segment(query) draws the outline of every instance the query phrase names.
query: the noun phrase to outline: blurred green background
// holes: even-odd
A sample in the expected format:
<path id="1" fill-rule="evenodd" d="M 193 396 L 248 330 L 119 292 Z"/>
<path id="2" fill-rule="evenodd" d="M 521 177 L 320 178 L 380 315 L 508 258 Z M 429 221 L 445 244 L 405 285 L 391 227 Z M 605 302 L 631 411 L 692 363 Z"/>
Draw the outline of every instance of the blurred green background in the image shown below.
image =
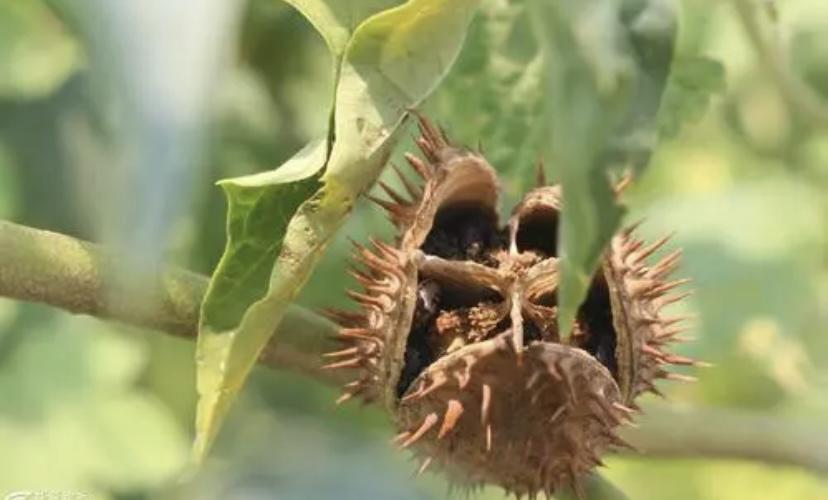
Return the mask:
<path id="1" fill-rule="evenodd" d="M 392 431 L 378 411 L 352 404 L 334 408 L 335 391 L 288 373 L 257 368 L 221 435 L 212 459 L 202 471 L 186 472 L 195 400 L 192 342 L 0 298 L 0 495 L 19 490 L 83 491 L 98 499 L 445 498 L 447 483 L 436 474 L 414 479 L 415 463 L 386 445 Z M 812 421 L 828 430 L 828 198 L 828 129 L 788 105 L 745 36 L 732 7 L 716 0 L 683 0 L 680 53 L 687 61 L 705 56 L 719 62 L 683 93 L 690 119 L 673 138 L 662 142 L 645 177 L 627 194 L 631 221 L 646 216 L 642 232 L 651 237 L 675 230 L 674 245 L 685 248 L 684 275 L 694 279 L 696 292 L 683 307 L 698 316 L 691 334 L 697 339 L 680 350 L 713 363 L 696 385 L 663 384 L 673 404 L 739 408 Z M 98 25 L 97 1 L 0 0 L 0 218 L 98 241 L 106 233 L 107 179 L 118 144 L 108 134 L 110 93 L 117 90 L 118 45 Z M 232 2 L 239 21 L 226 23 L 218 74 L 209 90 L 209 128 L 194 172 L 185 177 L 153 171 L 151 184 L 179 194 L 182 207 L 168 223 L 172 237 L 162 245 L 165 259 L 208 275 L 224 246 L 224 200 L 213 181 L 278 166 L 312 137 L 325 133 L 332 87 L 329 56 L 323 42 L 303 17 L 277 0 Z M 532 181 L 532 165 L 542 154 L 554 176 L 554 152 L 545 151 L 545 136 L 539 132 L 540 70 L 522 2 L 488 0 L 475 20 L 458 63 L 424 109 L 462 143 L 480 145 L 504 177 L 507 207 Z M 827 479 L 798 469 L 716 459 L 679 460 L 612 457 L 604 474 L 635 499 L 828 499 Z M 828 2 L 789 0 L 778 4 L 777 34 L 794 70 L 828 100 Z M 300 302 L 311 307 L 346 305 L 342 289 L 353 285 L 343 269 L 348 250 L 345 234 L 361 241 L 371 234 L 391 235 L 391 227 L 375 207 L 361 203 L 301 295 Z M 137 212 L 155 213 L 153 203 L 136 189 Z M 498 489 L 486 489 L 482 498 L 502 498 Z"/>

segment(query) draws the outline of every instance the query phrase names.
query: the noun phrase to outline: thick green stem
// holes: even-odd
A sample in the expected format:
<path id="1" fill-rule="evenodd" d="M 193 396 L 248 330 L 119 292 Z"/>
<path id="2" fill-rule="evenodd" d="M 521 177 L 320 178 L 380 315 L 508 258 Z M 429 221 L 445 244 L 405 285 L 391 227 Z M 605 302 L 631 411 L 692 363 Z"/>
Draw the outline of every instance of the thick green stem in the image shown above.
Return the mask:
<path id="1" fill-rule="evenodd" d="M 684 408 L 662 405 L 649 405 L 644 408 L 645 414 L 637 419 L 639 428 L 626 428 L 622 436 L 642 451 L 643 459 L 650 456 L 692 458 L 697 457 L 710 457 L 752 460 L 781 465 L 795 465 L 828 475 L 828 424 L 816 421 L 798 421 L 731 409 L 699 408 Z"/>
<path id="2" fill-rule="evenodd" d="M 67 236 L 0 221 L 0 296 L 46 304 L 75 313 L 87 314 L 192 339 L 196 338 L 199 306 L 207 283 L 206 277 L 175 268 L 167 268 L 156 277 L 143 279 L 142 307 L 136 307 L 135 290 L 119 286 L 119 278 L 128 273 L 128 263 L 97 245 L 80 241 Z M 715 457 L 756 460 L 777 464 L 793 465 L 828 474 L 828 434 L 823 424 L 785 420 L 770 416 L 720 409 L 681 409 L 657 405 L 647 405 L 637 428 L 626 428 L 622 435 L 646 457 Z M 328 349 L 329 338 L 336 332 L 333 324 L 304 308 L 291 305 L 274 338 L 261 356 L 260 362 L 269 366 L 290 369 L 328 383 L 342 382 L 335 372 L 320 370 L 320 353 Z M 598 477 L 587 484 L 588 492 L 611 488 Z M 624 498 L 608 491 L 593 498 Z"/>
<path id="3" fill-rule="evenodd" d="M 0 296 L 26 301 L 46 304 L 77 314 L 85 314 L 193 339 L 196 337 L 200 304 L 208 282 L 206 277 L 179 268 L 169 267 L 154 275 L 141 277 L 139 290 L 123 280 L 123 276 L 135 274 L 129 261 L 95 244 L 81 241 L 65 235 L 0 221 Z M 319 371 L 319 353 L 331 347 L 329 343 L 336 331 L 333 324 L 318 315 L 298 306 L 290 306 L 279 328 L 279 333 L 263 352 L 260 361 L 271 366 L 291 369 L 332 382 L 341 382 L 338 373 Z"/>

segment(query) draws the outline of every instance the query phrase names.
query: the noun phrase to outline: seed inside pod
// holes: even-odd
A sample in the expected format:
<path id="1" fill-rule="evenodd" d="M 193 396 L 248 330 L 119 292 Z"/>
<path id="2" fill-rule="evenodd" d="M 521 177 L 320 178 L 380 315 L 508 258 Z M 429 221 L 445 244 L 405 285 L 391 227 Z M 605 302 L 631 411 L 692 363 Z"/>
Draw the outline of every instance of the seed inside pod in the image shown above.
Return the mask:
<path id="1" fill-rule="evenodd" d="M 663 348 L 675 337 L 674 320 L 662 316 L 662 308 L 682 297 L 668 294 L 683 282 L 665 281 L 679 262 L 676 252 L 650 267 L 646 261 L 666 240 L 646 246 L 627 229 L 613 238 L 577 315 L 574 333 L 563 341 L 557 327 L 558 254 L 557 227 L 564 206 L 559 186 L 542 186 L 527 193 L 504 226 L 497 220 L 499 184 L 493 168 L 477 153 L 452 146 L 443 133 L 421 119 L 419 145 L 425 158 L 406 157 L 423 182 L 421 188 L 398 170 L 408 197 L 381 185 L 391 200 L 374 199 L 387 211 L 400 232 L 396 247 L 375 241 L 371 249 L 357 245 L 357 256 L 365 268 L 354 272 L 365 291 L 351 293 L 363 308 L 359 313 L 334 313 L 343 328 L 340 337 L 346 345 L 328 367 L 358 369 L 361 377 L 346 386 L 343 400 L 357 394 L 370 401 L 379 399 L 401 432 L 394 441 L 423 457 L 423 467 L 436 463 L 458 483 L 496 483 L 517 494 L 551 493 L 569 484 L 579 491 L 582 478 L 601 462 L 600 457 L 611 448 L 625 445 L 616 428 L 630 418 L 635 398 L 644 391 L 658 392 L 653 380 L 672 376 L 665 368 L 668 364 L 693 364 L 693 360 L 670 354 Z"/>

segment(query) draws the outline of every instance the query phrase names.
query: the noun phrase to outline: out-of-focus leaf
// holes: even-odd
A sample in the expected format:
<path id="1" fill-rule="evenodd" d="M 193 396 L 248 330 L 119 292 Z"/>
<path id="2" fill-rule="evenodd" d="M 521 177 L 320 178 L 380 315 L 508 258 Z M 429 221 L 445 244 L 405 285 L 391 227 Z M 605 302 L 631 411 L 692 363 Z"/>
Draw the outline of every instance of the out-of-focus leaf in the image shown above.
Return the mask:
<path id="1" fill-rule="evenodd" d="M 658 139 L 656 118 L 670 67 L 676 35 L 676 13 L 672 0 L 643 0 L 543 2 L 535 0 L 536 30 L 542 40 L 547 69 L 548 119 L 552 127 L 551 145 L 565 196 L 566 208 L 562 217 L 559 254 L 562 260 L 559 306 L 559 324 L 562 332 L 570 331 L 578 307 L 583 300 L 602 251 L 621 220 L 622 210 L 616 203 L 611 178 L 623 169 L 638 171 L 646 165 Z"/>
<path id="2" fill-rule="evenodd" d="M 796 33 L 793 38 L 790 53 L 792 65 L 798 74 L 802 74 L 804 80 L 825 99 L 828 99 L 828 69 L 824 63 L 828 58 L 828 36 L 822 28 Z"/>
<path id="3" fill-rule="evenodd" d="M 478 0 L 412 0 L 405 4 L 376 14 L 359 25 L 347 45 L 338 73 L 334 110 L 334 133 L 328 135 L 333 144 L 323 141 L 287 168 L 224 182 L 230 201 L 228 248 L 213 278 L 202 311 L 197 360 L 199 401 L 196 426 L 195 459 L 203 459 L 225 415 L 260 352 L 284 314 L 284 310 L 305 283 L 335 231 L 342 225 L 358 197 L 374 183 L 391 151 L 407 109 L 420 103 L 444 77 L 458 53 Z M 326 165 L 323 144 L 331 149 L 321 187 L 297 208 L 297 204 L 311 193 L 314 174 Z M 284 189 L 298 190 L 286 199 Z M 291 214 L 290 224 L 283 225 Z M 298 184 L 281 184 L 298 180 Z"/>
<path id="4" fill-rule="evenodd" d="M 62 316 L 36 328 L 23 324 L 15 324 L 12 328 L 27 330 L 15 348 L 6 352 L 0 370 L 0 436 L 5 450 L 13 450 L 14 458 L 5 460 L 0 471 L 0 491 L 7 492 L 28 488 L 87 492 L 90 497 L 104 498 L 108 489 L 151 489 L 171 480 L 186 462 L 187 438 L 170 414 L 153 395 L 136 385 L 146 358 L 136 340 L 106 332 L 104 324 L 92 319 Z"/>
<path id="5" fill-rule="evenodd" d="M 81 58 L 78 44 L 65 30 L 62 24 L 42 2 L 0 2 L 0 97 L 14 97 L 33 98 L 47 95 L 61 85 L 77 67 Z"/>
<path id="6" fill-rule="evenodd" d="M 695 122 L 703 116 L 713 95 L 725 90 L 725 71 L 721 63 L 713 59 L 702 56 L 689 56 L 687 57 L 677 57 L 673 64 L 673 69 L 663 99 L 662 108 L 658 117 L 659 133 L 661 138 L 670 138 L 676 136 L 680 131 L 683 124 Z"/>
<path id="7" fill-rule="evenodd" d="M 800 400 L 804 383 L 816 387 L 822 386 L 818 379 L 800 374 L 808 372 L 809 360 L 817 365 L 825 351 L 819 347 L 825 332 L 818 328 L 820 305 L 817 277 L 822 269 L 826 239 L 824 210 L 820 204 L 820 188 L 790 176 L 776 173 L 708 192 L 665 195 L 647 208 L 647 222 L 640 230 L 651 239 L 678 229 L 674 243 L 683 250 L 681 276 L 693 278 L 694 295 L 688 302 L 686 311 L 701 318 L 692 334 L 697 340 L 681 347 L 685 354 L 712 362 L 716 368 L 706 371 L 695 391 L 707 402 L 713 404 L 767 409 L 777 405 L 791 392 Z M 672 171 L 679 176 L 686 171 L 684 167 L 660 159 L 654 169 Z"/>
<path id="8" fill-rule="evenodd" d="M 548 125 L 542 112 L 544 63 L 537 40 L 532 31 L 531 12 L 527 2 L 499 2 L 484 2 L 469 31 L 468 39 L 454 69 L 429 103 L 429 113 L 448 128 L 451 136 L 461 144 L 480 145 L 489 161 L 501 172 L 507 199 L 503 206 L 512 206 L 508 198 L 520 195 L 533 185 L 534 177 L 533 171 L 538 160 L 544 158 L 550 168 L 551 150 L 548 146 Z"/>

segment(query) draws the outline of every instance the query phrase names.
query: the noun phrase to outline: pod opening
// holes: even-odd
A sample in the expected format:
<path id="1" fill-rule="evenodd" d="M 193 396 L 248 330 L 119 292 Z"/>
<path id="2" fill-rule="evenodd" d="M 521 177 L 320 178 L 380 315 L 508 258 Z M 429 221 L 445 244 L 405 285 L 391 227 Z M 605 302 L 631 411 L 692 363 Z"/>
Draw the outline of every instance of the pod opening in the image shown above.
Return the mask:
<path id="1" fill-rule="evenodd" d="M 412 382 L 431 364 L 445 354 L 466 345 L 484 340 L 497 331 L 497 326 L 506 313 L 503 308 L 504 298 L 496 291 L 486 288 L 475 288 L 456 284 L 446 280 L 420 276 L 418 280 L 417 299 L 410 332 L 407 338 L 403 367 L 396 389 L 397 397 L 401 398 Z"/>
<path id="2" fill-rule="evenodd" d="M 616 353 L 617 337 L 612 315 L 612 307 L 608 284 L 602 271 L 599 271 L 591 283 L 586 299 L 579 309 L 576 318 L 576 325 L 579 330 L 577 338 L 578 346 L 587 351 L 600 362 L 607 367 L 617 381 L 618 375 L 618 369 Z"/>
<path id="3" fill-rule="evenodd" d="M 519 252 L 536 252 L 543 258 L 557 257 L 559 213 L 556 208 L 549 206 L 540 206 L 527 213 L 522 215 L 520 219 L 516 236 L 516 245 Z"/>
<path id="4" fill-rule="evenodd" d="M 443 207 L 438 210 L 431 230 L 428 234 L 421 248 L 425 253 L 451 260 L 470 260 L 487 265 L 496 267 L 495 253 L 506 248 L 508 244 L 508 235 L 497 227 L 497 215 L 492 208 L 480 204 L 467 202 Z"/>

